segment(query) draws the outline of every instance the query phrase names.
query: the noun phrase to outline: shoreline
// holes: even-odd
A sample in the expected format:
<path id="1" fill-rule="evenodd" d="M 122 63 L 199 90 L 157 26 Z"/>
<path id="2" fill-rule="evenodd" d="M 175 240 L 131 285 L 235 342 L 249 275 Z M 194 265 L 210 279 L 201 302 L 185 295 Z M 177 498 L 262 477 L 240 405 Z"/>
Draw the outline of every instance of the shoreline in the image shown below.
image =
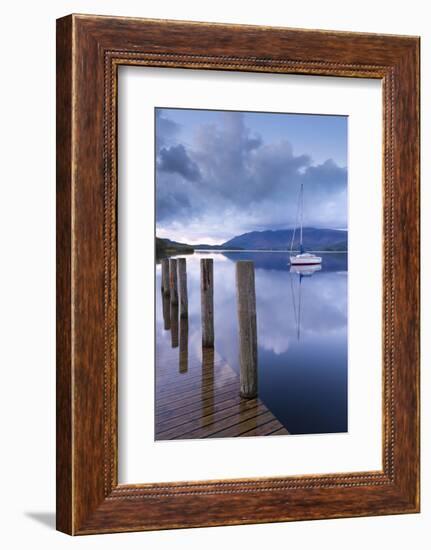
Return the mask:
<path id="1" fill-rule="evenodd" d="M 254 252 L 252 253 L 260 252 L 264 252 L 269 253 L 267 252 L 280 253 L 299 253 L 299 250 L 283 250 L 261 249 L 197 249 L 193 251 L 196 253 L 206 253 L 211 252 L 218 253 L 235 252 L 233 253 Z M 315 250 L 311 250 L 307 251 L 312 253 L 331 254 L 348 254 L 348 251 L 335 251 Z"/>

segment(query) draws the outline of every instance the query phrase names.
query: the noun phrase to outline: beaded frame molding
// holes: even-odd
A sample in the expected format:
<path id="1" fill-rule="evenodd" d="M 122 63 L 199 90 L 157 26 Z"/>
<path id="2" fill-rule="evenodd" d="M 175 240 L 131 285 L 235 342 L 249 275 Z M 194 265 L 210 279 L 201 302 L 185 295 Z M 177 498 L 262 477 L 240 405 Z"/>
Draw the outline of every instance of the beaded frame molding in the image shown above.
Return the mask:
<path id="1" fill-rule="evenodd" d="M 71 15 L 57 20 L 57 529 L 69 534 L 82 534 L 405 513 L 419 512 L 419 38 L 415 37 L 110 17 Z M 117 385 L 117 68 L 122 65 L 332 76 L 381 79 L 383 86 L 383 291 L 383 431 L 381 471 L 268 478 L 128 485 L 118 484 Z"/>

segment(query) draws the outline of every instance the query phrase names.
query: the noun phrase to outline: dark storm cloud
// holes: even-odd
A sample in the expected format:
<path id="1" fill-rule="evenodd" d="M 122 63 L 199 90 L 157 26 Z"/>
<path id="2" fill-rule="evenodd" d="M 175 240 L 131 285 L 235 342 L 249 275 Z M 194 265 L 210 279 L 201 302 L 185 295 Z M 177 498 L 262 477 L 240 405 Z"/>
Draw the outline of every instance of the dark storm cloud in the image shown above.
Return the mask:
<path id="1" fill-rule="evenodd" d="M 220 123 L 197 125 L 188 144 L 182 142 L 160 147 L 157 157 L 157 225 L 167 229 L 173 227 L 216 237 L 216 233 L 233 236 L 242 232 L 293 226 L 296 222 L 298 189 L 301 182 L 306 184 L 305 212 L 307 226 L 346 227 L 347 181 L 347 171 L 330 159 L 316 167 L 308 155 L 295 155 L 289 142 L 285 140 L 267 143 L 245 126 L 243 114 L 234 112 L 226 112 L 221 115 Z M 158 120 L 157 132 L 160 136 L 160 143 L 165 143 L 175 136 L 166 116 Z"/>
<path id="2" fill-rule="evenodd" d="M 312 184 L 315 191 L 318 187 L 323 192 L 330 194 L 339 190 L 340 186 L 345 186 L 347 179 L 347 172 L 346 168 L 338 166 L 332 159 L 329 159 L 323 163 L 317 166 L 310 166 L 304 174 L 303 180 L 305 184 Z"/>
<path id="3" fill-rule="evenodd" d="M 163 116 L 162 112 L 158 109 L 156 109 L 156 128 L 157 148 L 158 150 L 162 147 L 169 143 L 179 135 L 181 128 L 179 124 L 165 116 Z"/>
<path id="4" fill-rule="evenodd" d="M 198 166 L 188 155 L 185 148 L 182 144 L 170 147 L 171 148 L 162 147 L 159 153 L 157 165 L 157 169 L 164 172 L 176 173 L 191 181 L 197 181 L 200 177 L 200 171 Z"/>
<path id="5" fill-rule="evenodd" d="M 156 214 L 157 222 L 163 221 L 167 223 L 176 222 L 181 222 L 199 214 L 204 211 L 204 205 L 199 202 L 198 184 L 185 178 L 181 175 L 177 173 L 161 171 L 157 170 L 157 185 Z"/>

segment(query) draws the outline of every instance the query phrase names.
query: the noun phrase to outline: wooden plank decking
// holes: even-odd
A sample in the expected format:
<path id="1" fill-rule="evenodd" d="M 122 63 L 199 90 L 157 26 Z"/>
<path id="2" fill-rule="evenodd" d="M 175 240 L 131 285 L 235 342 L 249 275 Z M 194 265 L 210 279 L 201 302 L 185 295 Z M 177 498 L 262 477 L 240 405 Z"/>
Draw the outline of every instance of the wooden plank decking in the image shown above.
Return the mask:
<path id="1" fill-rule="evenodd" d="M 239 394 L 239 377 L 226 361 L 217 356 L 213 349 L 205 349 L 202 361 L 195 356 L 189 357 L 187 341 L 187 319 L 180 319 L 180 326 L 170 327 L 170 331 L 180 331 L 180 338 L 169 336 L 169 342 L 158 342 L 157 351 L 155 407 L 156 405 L 155 440 L 211 438 L 268 435 L 285 435 L 289 433 L 258 397 L 253 399 L 242 399 Z M 168 338 L 169 331 L 165 331 L 163 338 Z"/>

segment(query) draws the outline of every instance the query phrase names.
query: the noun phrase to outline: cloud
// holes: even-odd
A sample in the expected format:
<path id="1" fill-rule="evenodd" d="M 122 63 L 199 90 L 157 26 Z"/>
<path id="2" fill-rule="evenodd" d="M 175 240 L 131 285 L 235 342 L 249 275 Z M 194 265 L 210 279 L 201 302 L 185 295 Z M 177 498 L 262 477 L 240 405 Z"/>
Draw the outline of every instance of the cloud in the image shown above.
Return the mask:
<path id="1" fill-rule="evenodd" d="M 182 176 L 189 181 L 197 181 L 201 178 L 199 167 L 188 155 L 185 148 L 182 144 L 170 147 L 171 148 L 162 147 L 158 155 L 157 170 L 170 173 L 176 173 Z"/>
<path id="2" fill-rule="evenodd" d="M 277 355 L 285 353 L 291 344 L 297 341 L 299 327 L 302 341 L 320 338 L 333 342 L 346 339 L 347 315 L 347 272 L 337 275 L 333 272 L 320 272 L 302 281 L 301 296 L 302 319 L 297 318 L 299 303 L 299 278 L 297 274 L 284 270 L 261 269 L 257 268 L 255 274 L 257 309 L 258 342 L 260 347 Z M 215 328 L 217 348 L 222 351 L 231 365 L 237 364 L 238 353 L 237 340 L 231 336 L 237 334 L 237 325 L 235 291 L 235 270 L 233 264 L 236 260 L 223 261 L 223 256 L 216 254 L 214 258 L 214 284 L 217 291 L 214 295 Z M 189 328 L 197 327 L 196 332 L 189 332 L 189 336 L 197 346 L 196 351 L 198 356 L 201 348 L 200 331 L 200 258 L 201 254 L 187 257 L 189 298 Z"/>
<path id="3" fill-rule="evenodd" d="M 317 192 L 329 195 L 340 190 L 340 188 L 345 188 L 347 181 L 347 169 L 343 167 L 339 167 L 332 159 L 328 159 L 324 163 L 317 166 L 311 166 L 305 171 L 303 176 L 304 184 L 312 186 L 311 192 Z"/>
<path id="4" fill-rule="evenodd" d="M 156 109 L 156 128 L 157 148 L 158 150 L 165 145 L 170 143 L 177 138 L 181 131 L 181 126 L 174 121 L 163 115 L 163 110 L 159 109 Z"/>
<path id="5" fill-rule="evenodd" d="M 188 143 L 183 139 L 181 127 L 165 115 L 158 118 L 156 131 L 164 145 L 160 146 L 157 153 L 157 227 L 166 234 L 177 230 L 194 242 L 199 241 L 199 235 L 205 235 L 221 242 L 246 231 L 292 227 L 296 222 L 298 193 L 301 181 L 305 184 L 304 213 L 304 223 L 309 226 L 326 227 L 347 227 L 347 169 L 339 166 L 330 158 L 320 165 L 314 165 L 310 155 L 295 155 L 289 140 L 265 142 L 260 135 L 246 126 L 242 112 L 222 112 L 216 123 L 203 122 L 188 129 Z"/>

